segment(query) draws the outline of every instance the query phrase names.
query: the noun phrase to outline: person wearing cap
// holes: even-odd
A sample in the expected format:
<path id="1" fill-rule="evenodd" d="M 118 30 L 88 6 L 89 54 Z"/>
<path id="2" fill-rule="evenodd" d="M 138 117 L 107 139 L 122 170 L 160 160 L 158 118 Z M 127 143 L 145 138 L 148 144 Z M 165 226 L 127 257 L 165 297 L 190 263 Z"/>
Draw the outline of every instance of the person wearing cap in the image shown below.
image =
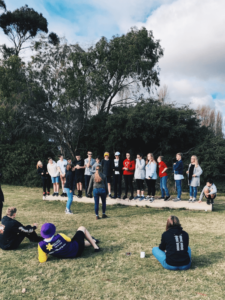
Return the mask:
<path id="1" fill-rule="evenodd" d="M 84 163 L 84 159 L 82 159 L 80 154 L 78 152 L 76 155 L 75 167 L 72 169 L 75 170 L 75 174 L 77 186 L 78 194 L 78 198 L 82 198 L 82 191 L 84 176 L 84 167 L 85 169 Z"/>
<path id="2" fill-rule="evenodd" d="M 108 194 L 110 198 L 112 198 L 111 191 L 111 186 L 113 165 L 111 159 L 109 159 L 109 152 L 105 152 L 104 154 L 104 158 L 101 163 L 102 169 L 102 173 L 106 176 L 108 185 L 108 193 L 110 194 Z"/>
<path id="3" fill-rule="evenodd" d="M 113 174 L 114 192 L 114 199 L 119 198 L 120 200 L 121 196 L 121 191 L 122 173 L 123 163 L 121 158 L 120 157 L 120 152 L 117 151 L 115 154 L 115 159 L 113 161 Z M 117 188 L 118 186 L 118 190 L 117 192 Z"/>
<path id="4" fill-rule="evenodd" d="M 101 198 L 102 204 L 102 218 L 107 218 L 107 215 L 105 214 L 106 208 L 106 197 L 108 193 L 108 185 L 106 176 L 102 173 L 102 168 L 101 166 L 97 166 L 96 168 L 96 172 L 91 177 L 88 189 L 88 194 L 91 194 L 93 189 L 93 193 L 95 202 L 95 208 L 96 220 L 100 219 L 98 212 L 99 212 L 99 198 Z"/>
<path id="5" fill-rule="evenodd" d="M 58 170 L 57 163 L 51 158 L 50 157 L 47 166 L 47 168 L 48 172 L 51 177 L 51 178 L 53 185 L 53 195 L 51 196 L 58 196 L 59 194 L 59 190 L 60 172 Z"/>
<path id="6" fill-rule="evenodd" d="M 80 226 L 72 239 L 62 233 L 56 235 L 56 228 L 54 224 L 50 223 L 46 223 L 42 225 L 41 232 L 41 236 L 43 237 L 43 241 L 39 242 L 38 247 L 38 258 L 40 263 L 43 263 L 47 261 L 49 255 L 59 258 L 73 258 L 80 257 L 84 250 L 84 248 L 92 245 L 95 252 L 99 252 L 101 249 L 96 245 L 99 241 L 92 237 L 88 231 L 84 226 Z"/>
<path id="7" fill-rule="evenodd" d="M 62 192 L 61 197 L 66 197 L 67 195 L 65 190 L 64 187 L 66 179 L 65 176 L 66 176 L 66 172 L 67 160 L 65 159 L 64 158 L 62 154 L 59 155 L 59 160 L 57 162 L 57 166 L 59 173 L 60 171 L 60 176 L 62 188 Z"/>
<path id="8" fill-rule="evenodd" d="M 85 193 L 87 198 L 88 196 L 87 192 L 90 180 L 92 173 L 92 168 L 95 163 L 95 161 L 92 157 L 92 152 L 90 151 L 87 152 L 88 157 L 84 160 L 85 172 L 84 174 L 85 178 Z"/>
<path id="9" fill-rule="evenodd" d="M 2 234 L 0 234 L 0 248 L 4 250 L 13 250 L 17 249 L 24 239 L 26 236 L 30 241 L 31 242 L 39 242 L 43 240 L 43 238 L 42 238 L 36 234 L 35 230 L 37 229 L 38 225 L 34 222 L 33 226 L 29 225 L 25 226 L 16 220 L 15 221 L 17 210 L 15 207 L 8 207 L 6 213 L 6 217 L 5 215 L 2 219 L 2 225 L 4 226 L 4 230 Z"/>
<path id="10" fill-rule="evenodd" d="M 37 173 L 41 176 L 43 189 L 43 200 L 45 200 L 47 195 L 48 197 L 50 194 L 51 179 L 48 172 L 47 167 L 46 165 L 42 165 L 44 164 L 40 161 L 38 161 L 37 164 Z M 47 189 L 47 194 L 46 191 L 46 187 Z"/>

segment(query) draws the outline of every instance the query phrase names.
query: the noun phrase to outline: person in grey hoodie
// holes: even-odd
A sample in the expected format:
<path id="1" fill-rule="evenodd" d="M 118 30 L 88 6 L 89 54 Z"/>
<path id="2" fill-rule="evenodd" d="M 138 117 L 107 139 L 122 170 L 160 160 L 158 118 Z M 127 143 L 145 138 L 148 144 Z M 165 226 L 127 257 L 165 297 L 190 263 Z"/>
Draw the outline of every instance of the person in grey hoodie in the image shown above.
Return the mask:
<path id="1" fill-rule="evenodd" d="M 212 179 L 208 179 L 206 183 L 206 185 L 203 189 L 200 196 L 198 203 L 202 202 L 203 197 L 205 196 L 206 200 L 207 198 L 207 203 L 208 205 L 213 204 L 214 204 L 214 200 L 216 197 L 217 192 L 217 188 L 213 182 L 213 180 Z"/>
<path id="2" fill-rule="evenodd" d="M 140 202 L 141 201 L 145 199 L 144 194 L 144 188 L 145 170 L 145 161 L 143 158 L 143 154 L 138 152 L 135 166 L 135 170 L 134 177 L 136 181 L 137 185 L 137 196 L 133 199 L 137 200 L 138 198 Z"/>
<path id="3" fill-rule="evenodd" d="M 146 173 L 146 183 L 148 187 L 148 194 L 146 198 L 146 200 L 150 199 L 150 203 L 154 201 L 155 191 L 155 187 L 157 176 L 157 164 L 152 153 L 150 153 L 147 155 L 146 166 L 145 165 Z"/>
<path id="4" fill-rule="evenodd" d="M 95 160 L 95 162 L 92 167 L 91 173 L 93 174 L 91 175 L 95 174 L 96 170 L 96 167 L 100 165 L 101 167 L 101 161 L 99 156 L 97 156 Z"/>
<path id="5" fill-rule="evenodd" d="M 189 202 L 194 202 L 196 201 L 197 193 L 197 187 L 200 186 L 200 176 L 203 172 L 201 168 L 198 163 L 198 157 L 193 155 L 191 158 L 191 162 L 189 165 L 187 172 L 186 172 L 188 176 L 188 182 L 190 194 L 190 197 Z"/>

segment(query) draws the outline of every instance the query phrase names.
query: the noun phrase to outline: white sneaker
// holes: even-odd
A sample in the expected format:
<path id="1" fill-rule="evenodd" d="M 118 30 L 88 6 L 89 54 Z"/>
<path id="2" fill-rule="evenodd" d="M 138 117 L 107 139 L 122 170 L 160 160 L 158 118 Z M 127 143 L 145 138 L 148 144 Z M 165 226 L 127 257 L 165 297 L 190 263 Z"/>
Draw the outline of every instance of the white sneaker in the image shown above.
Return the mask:
<path id="1" fill-rule="evenodd" d="M 196 200 L 196 198 L 194 198 L 193 197 L 192 202 L 195 202 Z"/>
<path id="2" fill-rule="evenodd" d="M 43 200 L 46 200 L 46 196 L 43 196 Z"/>
<path id="3" fill-rule="evenodd" d="M 193 200 L 193 198 L 189 197 L 191 198 L 187 201 L 192 202 Z"/>
<path id="4" fill-rule="evenodd" d="M 65 213 L 70 215 L 73 214 L 71 210 L 68 210 L 66 207 Z"/>
<path id="5" fill-rule="evenodd" d="M 151 204 L 154 200 L 154 197 L 151 197 L 150 200 Z"/>
<path id="6" fill-rule="evenodd" d="M 150 199 L 150 196 L 148 194 L 145 199 L 146 201 Z"/>

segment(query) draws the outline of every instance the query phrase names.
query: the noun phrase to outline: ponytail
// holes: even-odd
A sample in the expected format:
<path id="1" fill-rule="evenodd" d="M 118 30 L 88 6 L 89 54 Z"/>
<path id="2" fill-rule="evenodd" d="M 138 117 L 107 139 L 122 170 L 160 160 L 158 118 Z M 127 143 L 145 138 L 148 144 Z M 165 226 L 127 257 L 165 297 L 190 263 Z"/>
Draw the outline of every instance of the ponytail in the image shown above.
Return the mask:
<path id="1" fill-rule="evenodd" d="M 100 175 L 101 170 L 102 170 L 101 166 L 98 166 L 98 169 L 96 169 L 95 176 L 94 175 L 94 180 L 96 183 L 100 183 L 102 180 L 101 176 Z"/>

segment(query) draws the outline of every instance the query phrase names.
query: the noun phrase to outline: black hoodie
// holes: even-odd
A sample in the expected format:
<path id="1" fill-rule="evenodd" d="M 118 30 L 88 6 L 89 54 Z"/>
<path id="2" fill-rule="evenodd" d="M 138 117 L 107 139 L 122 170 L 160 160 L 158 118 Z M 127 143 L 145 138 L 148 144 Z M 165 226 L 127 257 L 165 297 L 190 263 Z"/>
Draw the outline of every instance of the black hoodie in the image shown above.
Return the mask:
<path id="1" fill-rule="evenodd" d="M 173 226 L 175 227 L 172 227 L 167 231 L 162 234 L 161 244 L 159 245 L 159 249 L 163 251 L 167 250 L 166 251 L 166 262 L 168 265 L 175 266 L 184 266 L 189 264 L 190 262 L 190 258 L 188 252 L 189 238 L 188 233 L 182 230 L 182 227 L 178 226 Z"/>

